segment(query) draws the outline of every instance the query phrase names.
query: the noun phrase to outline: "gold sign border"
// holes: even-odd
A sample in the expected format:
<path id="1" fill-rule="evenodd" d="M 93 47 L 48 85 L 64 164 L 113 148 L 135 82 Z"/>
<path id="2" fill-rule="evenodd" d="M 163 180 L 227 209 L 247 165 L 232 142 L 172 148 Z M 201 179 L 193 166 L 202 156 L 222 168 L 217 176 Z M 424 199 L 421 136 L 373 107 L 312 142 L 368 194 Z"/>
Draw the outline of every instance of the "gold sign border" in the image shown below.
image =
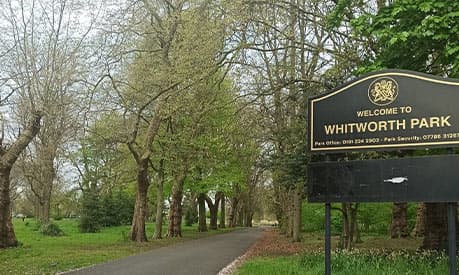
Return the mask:
<path id="1" fill-rule="evenodd" d="M 318 102 L 331 97 L 348 89 L 369 79 L 387 76 L 402 76 L 414 78 L 435 83 L 450 85 L 455 86 L 459 86 L 459 82 L 448 81 L 444 80 L 436 79 L 431 78 L 414 74 L 405 73 L 401 72 L 387 72 L 385 73 L 381 73 L 368 76 L 351 83 L 335 91 L 318 98 L 311 99 L 310 111 L 311 117 L 309 122 L 311 126 L 310 129 L 310 145 L 309 147 L 311 152 L 322 151 L 337 151 L 348 150 L 357 149 L 355 150 L 364 149 L 370 149 L 391 148 L 405 147 L 424 146 L 449 145 L 455 144 L 459 144 L 459 141 L 453 141 L 449 142 L 447 141 L 439 142 L 417 143 L 389 144 L 385 145 L 370 145 L 354 146 L 332 147 L 326 147 L 314 148 L 313 144 L 314 114 L 314 103 Z"/>

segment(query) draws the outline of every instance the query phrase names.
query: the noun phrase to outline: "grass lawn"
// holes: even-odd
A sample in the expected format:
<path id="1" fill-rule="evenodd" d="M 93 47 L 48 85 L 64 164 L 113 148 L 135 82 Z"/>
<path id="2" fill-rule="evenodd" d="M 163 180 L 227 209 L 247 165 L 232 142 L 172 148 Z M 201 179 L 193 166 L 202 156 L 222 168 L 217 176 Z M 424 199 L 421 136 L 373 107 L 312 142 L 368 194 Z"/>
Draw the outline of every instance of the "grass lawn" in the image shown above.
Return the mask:
<path id="1" fill-rule="evenodd" d="M 50 274 L 103 262 L 183 241 L 198 238 L 229 231 L 231 229 L 222 229 L 201 233 L 197 232 L 196 227 L 182 227 L 183 238 L 156 240 L 140 244 L 126 240 L 131 227 L 123 226 L 104 228 L 98 233 L 79 233 L 78 228 L 78 220 L 63 220 L 54 222 L 64 231 L 65 235 L 58 237 L 50 237 L 42 235 L 37 229 L 36 223 L 29 218 L 24 222 L 15 218 L 13 222 L 17 239 L 22 243 L 21 247 L 0 250 L 0 274 Z M 148 238 L 152 235 L 154 224 L 148 222 L 147 226 Z"/>
<path id="2" fill-rule="evenodd" d="M 385 255 L 377 254 L 371 254 L 364 252 L 360 252 L 357 254 L 334 254 L 332 257 L 332 274 L 337 275 L 428 275 L 449 274 L 448 269 L 446 256 L 437 256 L 433 255 L 427 256 L 405 254 L 401 255 L 392 255 L 389 253 Z M 239 269 L 237 274 L 242 275 L 270 275 L 285 274 L 291 275 L 295 274 L 314 275 L 324 275 L 324 260 L 323 255 L 311 254 L 306 254 L 302 256 L 262 257 L 253 258 L 247 262 Z"/>
<path id="3" fill-rule="evenodd" d="M 412 238 L 404 240 L 395 240 L 382 236 L 367 236 L 362 243 L 357 244 L 357 248 L 349 252 L 336 250 L 332 254 L 332 274 L 338 275 L 426 275 L 449 274 L 447 257 L 444 253 L 430 252 L 416 252 L 416 248 L 419 247 L 419 239 Z M 292 275 L 296 274 L 313 275 L 324 275 L 323 238 L 320 234 L 310 233 L 304 235 L 301 251 L 297 249 L 294 255 L 284 255 L 275 249 L 269 249 L 270 246 L 281 246 L 286 242 L 282 236 L 275 240 L 271 238 L 268 245 L 264 245 L 266 251 L 271 252 L 263 252 L 263 246 L 256 248 L 258 251 L 239 268 L 236 274 L 241 275 L 266 275 L 283 274 Z M 335 237 L 332 243 L 336 246 L 337 238 Z"/>

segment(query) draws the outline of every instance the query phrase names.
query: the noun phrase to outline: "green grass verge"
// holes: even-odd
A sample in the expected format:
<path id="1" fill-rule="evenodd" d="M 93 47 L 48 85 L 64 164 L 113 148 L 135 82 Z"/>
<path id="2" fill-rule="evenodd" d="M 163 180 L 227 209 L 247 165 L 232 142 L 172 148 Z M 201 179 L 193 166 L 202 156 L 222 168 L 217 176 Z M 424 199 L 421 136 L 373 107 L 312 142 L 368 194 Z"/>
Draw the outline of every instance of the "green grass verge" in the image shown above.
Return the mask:
<path id="1" fill-rule="evenodd" d="M 179 242 L 229 231 L 231 229 L 223 229 L 201 233 L 197 232 L 196 227 L 182 227 L 183 238 L 156 240 L 140 244 L 127 240 L 130 228 L 129 226 L 123 226 L 104 228 L 98 233 L 79 233 L 78 228 L 78 220 L 63 220 L 54 222 L 64 231 L 65 235 L 58 237 L 44 236 L 39 232 L 35 222 L 29 218 L 26 222 L 17 219 L 13 221 L 17 238 L 23 244 L 16 248 L 0 250 L 0 274 L 54 274 L 60 271 L 64 271 L 107 261 Z M 150 238 L 154 229 L 154 224 L 148 222 L 147 231 Z"/>
<path id="2" fill-rule="evenodd" d="M 449 274 L 447 262 L 447 257 L 443 254 L 428 252 L 417 253 L 400 251 L 391 252 L 382 250 L 364 251 L 355 250 L 350 252 L 334 252 L 332 256 L 332 274 L 337 275 L 366 275 L 370 274 L 375 275 L 426 275 Z M 308 254 L 301 256 L 275 257 L 262 257 L 254 258 L 248 261 L 241 266 L 238 271 L 237 275 L 274 275 L 281 274 L 292 275 L 296 274 L 313 275 L 320 275 L 324 274 L 324 258 L 322 254 L 317 252 Z"/>

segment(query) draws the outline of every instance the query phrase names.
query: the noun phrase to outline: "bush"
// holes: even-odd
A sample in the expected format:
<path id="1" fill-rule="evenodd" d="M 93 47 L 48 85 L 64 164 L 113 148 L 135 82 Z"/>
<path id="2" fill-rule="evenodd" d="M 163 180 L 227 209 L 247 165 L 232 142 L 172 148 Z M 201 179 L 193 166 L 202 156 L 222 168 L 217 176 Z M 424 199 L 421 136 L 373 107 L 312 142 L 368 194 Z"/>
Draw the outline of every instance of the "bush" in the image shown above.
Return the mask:
<path id="1" fill-rule="evenodd" d="M 81 232 L 90 233 L 99 232 L 102 227 L 107 227 L 131 224 L 135 201 L 126 191 L 119 189 L 118 191 L 101 194 L 97 191 L 85 192 L 83 196 L 81 218 L 79 227 Z"/>
<path id="2" fill-rule="evenodd" d="M 90 217 L 86 216 L 82 216 L 80 220 L 79 226 L 80 232 L 87 233 L 95 233 L 100 231 L 101 227 L 101 226 L 98 221 L 95 220 Z"/>
<path id="3" fill-rule="evenodd" d="M 101 217 L 100 224 L 103 226 L 116 226 L 130 224 L 132 220 L 135 202 L 133 198 L 126 192 L 122 190 L 118 190 L 114 193 L 110 192 L 102 195 L 101 212 Z"/>
<path id="4" fill-rule="evenodd" d="M 79 226 L 80 231 L 84 233 L 92 233 L 99 232 L 101 227 L 101 222 L 102 214 L 100 209 L 99 194 L 96 192 L 85 192 L 83 194 L 82 211 Z"/>
<path id="5" fill-rule="evenodd" d="M 64 235 L 64 233 L 57 224 L 51 223 L 47 223 L 49 224 L 42 224 L 40 228 L 40 232 L 44 235 L 51 236 L 55 236 L 55 237 Z"/>

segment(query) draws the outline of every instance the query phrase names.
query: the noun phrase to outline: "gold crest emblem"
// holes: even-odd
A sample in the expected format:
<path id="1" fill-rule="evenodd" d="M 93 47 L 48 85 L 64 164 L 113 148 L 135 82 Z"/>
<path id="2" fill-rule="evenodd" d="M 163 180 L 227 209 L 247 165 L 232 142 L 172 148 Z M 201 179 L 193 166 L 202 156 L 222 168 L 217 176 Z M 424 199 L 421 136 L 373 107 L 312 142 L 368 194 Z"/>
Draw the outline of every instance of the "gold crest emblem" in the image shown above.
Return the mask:
<path id="1" fill-rule="evenodd" d="M 384 106 L 394 102 L 394 101 L 398 95 L 398 86 L 397 82 L 393 79 L 388 77 L 383 77 L 377 79 L 370 84 L 368 91 L 368 96 L 371 102 L 376 105 L 380 106 Z"/>

